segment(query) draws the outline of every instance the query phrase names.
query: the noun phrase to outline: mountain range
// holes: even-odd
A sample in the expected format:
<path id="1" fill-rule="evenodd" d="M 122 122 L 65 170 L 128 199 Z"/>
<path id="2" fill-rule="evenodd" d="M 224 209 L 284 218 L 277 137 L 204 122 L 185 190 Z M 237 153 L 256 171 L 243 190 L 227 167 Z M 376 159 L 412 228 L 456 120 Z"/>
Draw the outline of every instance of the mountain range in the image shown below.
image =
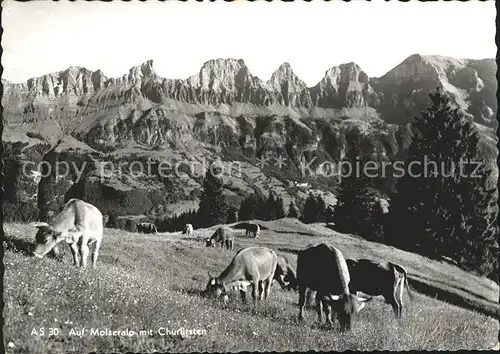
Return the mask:
<path id="1" fill-rule="evenodd" d="M 40 162 L 56 154 L 55 160 L 92 162 L 82 179 L 76 183 L 74 176 L 60 178 L 50 177 L 57 203 L 69 196 L 79 196 L 97 204 L 106 212 L 114 208 L 121 215 L 163 216 L 187 208 L 197 208 L 201 180 L 193 175 L 186 179 L 173 177 L 166 180 L 156 177 L 133 180 L 115 176 L 104 181 L 98 178 L 97 162 L 111 159 L 124 160 L 151 158 L 155 160 L 183 161 L 202 156 L 208 158 L 221 157 L 228 161 L 240 161 L 243 165 L 243 177 L 228 177 L 226 187 L 228 198 L 236 207 L 244 195 L 255 192 L 265 195 L 271 190 L 284 195 L 285 203 L 295 199 L 299 205 L 306 193 L 296 188 L 293 181 L 301 180 L 310 182 L 313 190 L 324 194 L 334 203 L 334 181 L 300 175 L 299 160 L 316 157 L 318 161 L 340 161 L 355 140 L 363 144 L 365 153 L 392 160 L 404 158 L 412 136 L 411 121 L 430 104 L 429 93 L 439 87 L 451 97 L 453 103 L 474 121 L 481 134 L 481 151 L 488 159 L 496 156 L 497 99 L 496 64 L 494 59 L 473 60 L 414 54 L 381 77 L 372 79 L 355 63 L 342 64 L 326 70 L 324 77 L 314 87 L 308 87 L 294 72 L 289 63 L 281 64 L 266 82 L 253 75 L 242 59 L 216 59 L 205 62 L 198 73 L 186 79 L 165 79 L 155 73 L 152 59 L 132 68 L 123 77 L 107 78 L 103 72 L 76 67 L 30 79 L 22 83 L 10 83 L 2 79 L 6 151 L 6 181 L 12 185 L 9 213 L 14 217 L 30 218 L 40 200 L 39 183 L 47 184 L 47 179 L 41 181 L 21 175 L 15 161 L 24 158 Z M 288 162 L 287 168 L 261 167 L 256 160 L 266 154 L 285 156 Z M 381 191 L 392 188 L 389 182 L 380 186 Z"/>

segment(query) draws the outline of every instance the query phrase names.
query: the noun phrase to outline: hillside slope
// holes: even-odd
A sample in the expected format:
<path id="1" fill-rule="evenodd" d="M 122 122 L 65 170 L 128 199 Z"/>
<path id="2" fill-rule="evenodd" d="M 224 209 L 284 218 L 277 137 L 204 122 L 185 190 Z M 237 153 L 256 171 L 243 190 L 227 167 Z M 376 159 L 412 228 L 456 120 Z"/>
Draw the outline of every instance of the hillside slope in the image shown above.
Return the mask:
<path id="1" fill-rule="evenodd" d="M 498 321 L 475 312 L 459 308 L 420 294 L 411 303 L 405 298 L 406 309 L 401 320 L 393 320 L 391 307 L 375 299 L 361 313 L 351 333 L 339 335 L 337 325 L 329 331 L 314 324 L 315 313 L 308 311 L 305 325 L 296 322 L 298 295 L 294 292 L 286 292 L 274 284 L 268 303 L 255 308 L 242 305 L 238 295 L 233 293 L 227 305 L 200 296 L 208 280 L 207 272 L 221 273 L 237 250 L 251 244 L 268 245 L 295 262 L 295 255 L 289 251 L 301 248 L 305 244 L 327 240 L 341 249 L 347 257 L 363 255 L 377 260 L 390 248 L 332 232 L 319 225 L 304 225 L 285 219 L 268 224 L 258 240 L 246 239 L 243 232 L 236 232 L 235 250 L 231 253 L 205 247 L 203 240 L 214 229 L 196 230 L 193 239 L 183 237 L 179 234 L 142 235 L 106 228 L 97 268 L 78 271 L 73 267 L 68 250 L 62 260 L 30 258 L 24 253 L 34 238 L 33 226 L 23 224 L 6 224 L 5 285 L 5 341 L 13 345 L 7 353 L 80 351 L 84 350 L 203 352 L 221 351 L 370 350 L 482 349 L 491 348 L 496 342 Z M 486 298 L 498 297 L 498 286 L 480 278 L 463 274 L 454 267 L 393 249 L 390 257 L 405 265 L 411 274 L 423 271 L 433 281 L 467 288 Z M 133 336 L 90 336 L 90 328 L 137 331 Z M 157 332 L 162 327 L 174 331 L 181 328 L 206 330 L 200 337 L 179 333 L 161 337 Z M 58 336 L 30 336 L 31 328 L 40 326 L 58 328 Z M 70 328 L 80 330 L 84 327 L 87 331 L 82 335 L 69 336 Z"/>

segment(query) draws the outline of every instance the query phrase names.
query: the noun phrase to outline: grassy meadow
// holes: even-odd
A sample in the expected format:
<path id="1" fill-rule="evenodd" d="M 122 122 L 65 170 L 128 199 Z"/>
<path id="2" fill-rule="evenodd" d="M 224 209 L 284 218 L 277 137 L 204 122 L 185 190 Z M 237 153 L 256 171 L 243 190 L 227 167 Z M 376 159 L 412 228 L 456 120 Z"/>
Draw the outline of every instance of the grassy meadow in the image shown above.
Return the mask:
<path id="1" fill-rule="evenodd" d="M 481 301 L 489 304 L 498 299 L 498 285 L 486 279 L 474 276 L 444 262 L 432 261 L 416 255 L 347 235 L 338 234 L 322 225 L 304 225 L 295 220 L 285 219 L 267 223 L 258 240 L 245 238 L 243 229 L 236 231 L 235 249 L 232 253 L 205 247 L 204 241 L 215 229 L 195 230 L 194 237 L 188 238 L 179 233 L 146 235 L 106 228 L 97 268 L 75 269 L 68 245 L 63 245 L 64 255 L 60 260 L 49 258 L 37 259 L 25 253 L 34 239 L 35 230 L 30 224 L 4 224 L 6 239 L 4 293 L 4 337 L 6 353 L 114 352 L 132 351 L 137 352 L 171 351 L 178 352 L 293 351 L 393 350 L 488 349 L 495 345 L 499 327 L 498 321 L 481 313 L 453 305 L 419 293 L 410 302 L 407 295 L 402 319 L 395 320 L 390 306 L 377 298 L 370 302 L 355 321 L 351 332 L 343 334 L 338 331 L 338 323 L 331 329 L 318 326 L 314 309 L 307 310 L 305 323 L 298 323 L 298 293 L 291 291 L 283 291 L 275 281 L 267 303 L 243 305 L 238 294 L 234 293 L 227 304 L 201 295 L 208 281 L 208 271 L 218 275 L 227 266 L 237 250 L 250 245 L 265 245 L 286 256 L 295 263 L 297 250 L 309 244 L 326 240 L 341 249 L 346 257 L 385 259 L 404 265 L 410 276 L 441 284 L 443 288 L 453 290 L 481 306 Z M 128 331 L 115 335 L 90 334 L 92 329 Z M 179 329 L 199 330 L 198 334 Z M 166 334 L 165 329 L 178 332 Z"/>

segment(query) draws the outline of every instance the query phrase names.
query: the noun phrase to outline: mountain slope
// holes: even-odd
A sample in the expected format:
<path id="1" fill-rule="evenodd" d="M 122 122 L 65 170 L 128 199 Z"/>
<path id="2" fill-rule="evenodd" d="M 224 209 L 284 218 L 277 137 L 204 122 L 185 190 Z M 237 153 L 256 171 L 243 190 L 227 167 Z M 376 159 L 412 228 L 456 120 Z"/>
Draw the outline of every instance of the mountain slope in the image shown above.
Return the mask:
<path id="1" fill-rule="evenodd" d="M 240 162 L 243 167 L 242 177 L 228 176 L 226 191 L 235 207 L 246 194 L 253 192 L 266 196 L 269 190 L 251 178 L 265 181 L 286 195 L 286 202 L 297 199 L 299 206 L 304 195 L 294 187 L 293 181 L 309 181 L 313 189 L 331 191 L 338 181 L 320 169 L 323 162 L 338 162 L 355 142 L 361 142 L 365 153 L 379 160 L 394 160 L 404 158 L 412 135 L 411 127 L 406 125 L 429 104 L 428 93 L 439 86 L 451 95 L 455 103 L 473 117 L 481 134 L 481 147 L 483 155 L 491 159 L 496 156 L 496 99 L 495 60 L 473 60 L 414 55 L 380 78 L 370 78 L 355 62 L 329 68 L 316 86 L 308 88 L 287 63 L 282 63 L 267 82 L 255 77 L 242 59 L 218 59 L 206 61 L 198 73 L 186 79 L 165 79 L 156 74 L 152 59 L 132 68 L 122 77 L 108 78 L 100 70 L 92 71 L 77 67 L 31 79 L 24 83 L 13 84 L 3 80 L 4 94 L 2 99 L 8 144 L 6 158 L 8 171 L 6 179 L 14 187 L 7 214 L 34 215 L 37 201 L 31 197 L 37 189 L 36 181 L 21 174 L 21 166 L 15 162 L 27 158 L 38 164 L 47 160 L 48 146 L 54 146 L 62 137 L 56 159 L 76 163 L 88 161 L 80 182 L 75 184 L 75 174 L 54 179 L 48 184 L 59 183 L 55 193 L 58 205 L 69 195 L 84 197 L 100 205 L 105 213 L 117 209 L 121 214 L 156 215 L 159 210 L 172 210 L 167 205 L 178 203 L 197 205 L 200 188 L 200 178 L 195 176 L 163 178 L 156 173 L 141 180 L 133 179 L 129 170 L 109 180 L 103 178 L 98 164 L 109 160 L 131 164 L 134 159 L 146 164 L 150 158 L 158 165 L 163 161 L 179 163 L 189 166 L 190 161 L 202 158 L 212 161 L 219 157 L 228 162 Z M 383 193 L 392 189 L 393 180 L 381 180 L 378 187 Z M 269 155 L 267 166 L 258 166 L 258 159 Z M 284 167 L 277 164 L 275 158 L 286 158 Z M 302 166 L 304 161 L 309 162 L 313 174 Z M 130 202 L 118 203 L 125 196 L 131 197 Z M 68 134 L 79 140 L 68 143 Z M 89 150 L 95 151 L 91 159 L 87 157 Z"/>

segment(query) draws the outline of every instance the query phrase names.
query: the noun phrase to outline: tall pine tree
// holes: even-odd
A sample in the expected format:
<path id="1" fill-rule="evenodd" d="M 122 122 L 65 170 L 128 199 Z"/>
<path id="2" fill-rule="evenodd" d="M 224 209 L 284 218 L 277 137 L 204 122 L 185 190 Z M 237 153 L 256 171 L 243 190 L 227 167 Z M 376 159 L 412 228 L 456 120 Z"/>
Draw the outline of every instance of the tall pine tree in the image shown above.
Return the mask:
<path id="1" fill-rule="evenodd" d="M 226 197 L 223 193 L 223 180 L 220 174 L 221 169 L 213 165 L 206 174 L 203 183 L 203 192 L 200 201 L 198 213 L 197 222 L 201 227 L 205 227 L 225 223 L 227 219 L 228 206 L 226 201 Z"/>
<path id="2" fill-rule="evenodd" d="M 239 211 L 238 212 L 238 220 L 243 221 L 251 220 L 256 219 L 261 219 L 262 217 L 265 202 L 263 200 L 258 194 L 254 193 L 247 197 L 241 202 Z"/>
<path id="3" fill-rule="evenodd" d="M 381 208 L 373 188 L 373 178 L 364 173 L 366 164 L 369 160 L 361 155 L 361 150 L 358 144 L 354 143 L 353 147 L 349 151 L 344 159 L 345 163 L 344 166 L 350 166 L 349 172 L 345 174 L 338 189 L 337 204 L 335 208 L 333 217 L 336 229 L 340 232 L 355 234 L 370 240 L 381 240 L 382 222 L 379 212 Z M 371 170 L 367 172 L 373 173 Z"/>
<path id="4" fill-rule="evenodd" d="M 496 204 L 497 194 L 496 185 L 489 183 L 492 179 L 492 171 L 483 159 L 479 157 L 479 136 L 473 121 L 454 105 L 445 93 L 439 89 L 436 93 L 429 95 L 433 105 L 416 119 L 414 125 L 417 132 L 409 149 L 405 175 L 399 179 L 396 186 L 397 192 L 392 198 L 390 208 L 388 234 L 390 241 L 397 246 L 412 250 L 416 249 L 420 252 L 430 256 L 447 256 L 456 260 L 461 267 L 468 270 L 473 269 L 487 276 L 493 269 L 498 269 L 498 229 L 496 222 L 498 212 Z"/>
<path id="5" fill-rule="evenodd" d="M 299 218 L 299 214 L 298 210 L 293 201 L 291 201 L 289 205 L 289 207 L 287 217 L 290 218 Z"/>
<path id="6" fill-rule="evenodd" d="M 304 204 L 302 215 L 302 221 L 305 223 L 312 223 L 317 221 L 318 215 L 318 209 L 316 197 L 311 193 L 313 192 L 309 192 L 308 196 Z"/>
<path id="7" fill-rule="evenodd" d="M 274 208 L 274 214 L 276 219 L 280 219 L 285 217 L 286 216 L 284 208 L 284 204 L 283 200 L 281 196 L 278 196 L 275 201 Z"/>
<path id="8" fill-rule="evenodd" d="M 276 218 L 275 208 L 276 200 L 275 193 L 272 191 L 270 191 L 267 199 L 265 205 L 265 210 L 266 212 L 264 221 L 265 220 L 275 220 Z"/>
<path id="9" fill-rule="evenodd" d="M 325 221 L 326 213 L 326 204 L 323 198 L 319 193 L 316 197 L 317 219 L 316 217 L 316 221 L 319 222 L 323 222 Z"/>

